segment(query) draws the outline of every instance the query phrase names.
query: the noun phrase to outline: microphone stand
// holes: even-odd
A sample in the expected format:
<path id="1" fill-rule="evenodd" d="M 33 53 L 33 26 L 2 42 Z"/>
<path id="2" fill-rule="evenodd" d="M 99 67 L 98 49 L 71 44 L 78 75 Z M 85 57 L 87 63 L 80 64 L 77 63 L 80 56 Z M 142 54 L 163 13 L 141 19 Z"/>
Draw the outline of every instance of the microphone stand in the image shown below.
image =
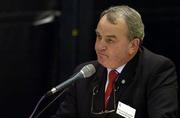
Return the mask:
<path id="1" fill-rule="evenodd" d="M 38 118 L 47 108 L 59 98 L 62 94 L 68 90 L 68 88 L 65 89 L 61 92 L 60 92 L 58 96 L 57 96 L 48 104 L 36 115 L 35 116 L 34 115 L 41 102 L 47 97 L 50 96 L 50 95 L 46 93 L 46 94 L 42 96 L 36 105 L 34 109 L 29 118 L 33 118 L 33 115 L 35 117 L 34 118 Z"/>

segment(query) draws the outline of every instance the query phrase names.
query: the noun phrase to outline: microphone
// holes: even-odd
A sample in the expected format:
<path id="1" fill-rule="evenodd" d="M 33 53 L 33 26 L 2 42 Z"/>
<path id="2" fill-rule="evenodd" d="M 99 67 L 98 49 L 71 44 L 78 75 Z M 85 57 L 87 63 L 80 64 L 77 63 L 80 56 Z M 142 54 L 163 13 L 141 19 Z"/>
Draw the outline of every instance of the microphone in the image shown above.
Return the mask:
<path id="1" fill-rule="evenodd" d="M 69 79 L 60 84 L 53 88 L 49 91 L 47 93 L 48 96 L 53 94 L 61 90 L 70 85 L 76 81 L 80 79 L 87 78 L 93 75 L 96 71 L 96 70 L 93 64 L 87 64 L 89 65 L 85 65 L 80 71 L 81 72 L 79 72 Z"/>

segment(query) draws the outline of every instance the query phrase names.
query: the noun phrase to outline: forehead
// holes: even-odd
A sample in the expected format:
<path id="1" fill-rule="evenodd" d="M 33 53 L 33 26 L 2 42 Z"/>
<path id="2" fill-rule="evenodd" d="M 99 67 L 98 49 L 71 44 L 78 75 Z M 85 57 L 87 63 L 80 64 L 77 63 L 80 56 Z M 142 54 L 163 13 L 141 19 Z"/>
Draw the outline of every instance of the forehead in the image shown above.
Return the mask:
<path id="1" fill-rule="evenodd" d="M 124 19 L 123 18 L 119 18 L 115 24 L 114 24 L 109 21 L 108 20 L 106 15 L 104 16 L 100 19 L 98 24 L 97 27 L 96 31 L 99 33 L 104 34 L 113 34 L 115 35 L 120 34 L 124 34 L 126 35 L 128 31 L 128 28 L 126 23 Z"/>

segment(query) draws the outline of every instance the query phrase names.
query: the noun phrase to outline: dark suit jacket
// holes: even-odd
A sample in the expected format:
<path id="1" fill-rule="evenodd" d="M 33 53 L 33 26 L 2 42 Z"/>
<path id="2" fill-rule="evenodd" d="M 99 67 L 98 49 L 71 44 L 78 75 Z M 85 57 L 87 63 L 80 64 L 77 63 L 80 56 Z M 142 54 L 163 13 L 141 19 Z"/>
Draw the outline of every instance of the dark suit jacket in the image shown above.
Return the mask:
<path id="1" fill-rule="evenodd" d="M 126 65 L 122 71 L 116 83 L 115 88 L 115 94 L 111 94 L 110 101 L 108 108 L 110 110 L 115 109 L 116 111 L 118 102 L 119 101 L 136 109 L 135 118 L 177 118 L 178 99 L 177 96 L 177 77 L 174 64 L 168 59 L 162 56 L 153 53 L 143 47 L 141 47 L 135 57 L 130 61 Z M 107 69 L 105 68 L 96 61 L 85 63 L 78 66 L 76 70 L 77 72 L 85 65 L 90 63 L 96 66 L 96 73 L 91 77 L 87 79 L 83 79 L 78 81 L 70 88 L 66 97 L 62 103 L 59 108 L 56 116 L 57 118 L 62 117 L 76 117 L 80 118 L 99 117 L 103 118 L 106 117 L 110 117 L 115 118 L 113 117 L 124 118 L 115 112 L 111 113 L 98 115 L 95 115 L 91 112 L 97 112 L 95 113 L 101 112 L 104 108 L 104 89 L 106 81 Z"/>

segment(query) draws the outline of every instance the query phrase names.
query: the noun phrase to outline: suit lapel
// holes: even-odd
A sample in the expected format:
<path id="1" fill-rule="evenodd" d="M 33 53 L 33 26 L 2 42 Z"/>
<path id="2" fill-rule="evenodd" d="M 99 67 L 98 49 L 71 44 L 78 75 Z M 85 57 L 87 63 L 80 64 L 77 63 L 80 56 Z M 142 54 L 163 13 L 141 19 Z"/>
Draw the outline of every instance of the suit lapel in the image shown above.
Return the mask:
<path id="1" fill-rule="evenodd" d="M 121 101 L 124 94 L 133 81 L 134 81 L 136 73 L 137 68 L 137 64 L 139 56 L 139 53 L 137 53 L 133 59 L 127 63 L 123 70 L 122 71 L 116 83 L 115 88 L 115 93 L 116 103 L 117 105 L 118 101 Z"/>

